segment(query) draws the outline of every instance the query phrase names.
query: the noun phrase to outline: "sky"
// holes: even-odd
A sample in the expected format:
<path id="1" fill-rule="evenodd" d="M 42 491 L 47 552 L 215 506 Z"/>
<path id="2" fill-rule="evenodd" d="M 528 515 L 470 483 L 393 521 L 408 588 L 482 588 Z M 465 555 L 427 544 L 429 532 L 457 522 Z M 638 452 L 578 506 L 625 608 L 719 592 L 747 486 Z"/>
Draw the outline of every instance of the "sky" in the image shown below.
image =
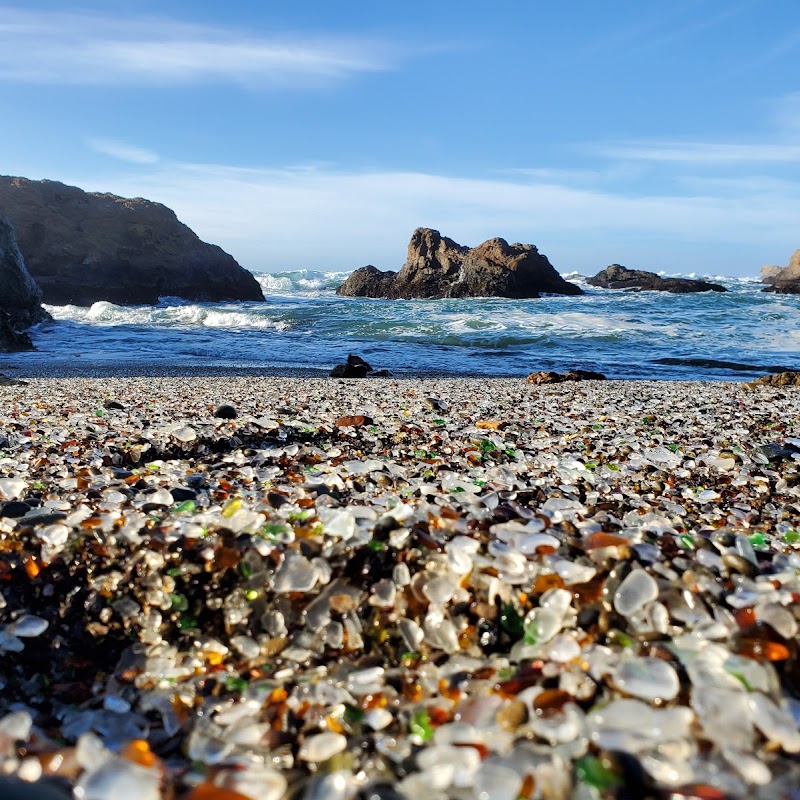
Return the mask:
<path id="1" fill-rule="evenodd" d="M 592 274 L 612 262 L 649 270 L 707 275 L 756 275 L 761 264 L 785 265 L 800 242 L 800 4 L 795 0 L 672 0 L 668 3 L 518 0 L 370 0 L 293 0 L 288 4 L 265 0 L 64 0 L 0 2 L 0 174 L 59 180 L 88 190 L 143 197 L 166 204 L 203 239 L 220 245 L 250 270 L 400 268 L 414 227 L 432 227 L 470 247 L 494 236 L 537 245 L 559 271 Z"/>

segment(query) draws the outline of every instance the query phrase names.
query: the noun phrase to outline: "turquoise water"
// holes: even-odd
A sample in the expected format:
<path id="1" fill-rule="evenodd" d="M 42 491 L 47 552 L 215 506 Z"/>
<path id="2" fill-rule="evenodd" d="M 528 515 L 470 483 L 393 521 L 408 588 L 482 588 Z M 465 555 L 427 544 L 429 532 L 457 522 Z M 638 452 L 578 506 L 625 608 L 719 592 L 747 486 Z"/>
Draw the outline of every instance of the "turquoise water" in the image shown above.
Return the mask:
<path id="1" fill-rule="evenodd" d="M 800 368 L 800 296 L 764 294 L 756 280 L 712 278 L 728 286 L 730 292 L 680 295 L 652 292 L 633 293 L 589 288 L 578 275 L 565 275 L 588 291 L 582 297 L 547 297 L 536 300 L 483 299 L 400 301 L 342 298 L 333 292 L 347 274 L 303 271 L 258 275 L 266 297 L 265 303 L 194 304 L 164 297 L 158 306 L 123 307 L 99 302 L 90 307 L 48 307 L 55 320 L 33 330 L 36 353 L 0 357 L 0 369 L 79 363 L 117 365 L 122 372 L 138 365 L 242 368 L 307 368 L 327 370 L 354 351 L 375 366 L 400 374 L 407 371 L 485 375 L 521 375 L 544 369 L 591 368 L 617 378 L 748 379 L 771 368 Z"/>

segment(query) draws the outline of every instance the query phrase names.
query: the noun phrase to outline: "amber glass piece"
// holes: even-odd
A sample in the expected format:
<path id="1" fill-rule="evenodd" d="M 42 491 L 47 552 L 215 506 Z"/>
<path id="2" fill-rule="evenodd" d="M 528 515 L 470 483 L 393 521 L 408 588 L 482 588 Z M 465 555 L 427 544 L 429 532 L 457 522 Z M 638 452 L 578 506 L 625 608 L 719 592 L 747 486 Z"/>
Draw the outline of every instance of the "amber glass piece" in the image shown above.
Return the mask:
<path id="1" fill-rule="evenodd" d="M 530 800 L 534 795 L 536 787 L 536 782 L 535 777 L 531 774 L 527 774 L 524 778 L 520 789 L 518 795 L 520 798 L 524 798 L 524 800 Z"/>
<path id="2" fill-rule="evenodd" d="M 623 537 L 613 534 L 605 532 L 596 532 L 587 537 L 584 543 L 584 550 L 588 551 L 590 550 L 609 547 L 625 546 L 629 544 L 629 540 Z"/>
<path id="3" fill-rule="evenodd" d="M 32 557 L 26 557 L 23 562 L 25 571 L 29 578 L 33 579 L 37 577 L 41 571 L 36 559 Z"/>
<path id="4" fill-rule="evenodd" d="M 573 700 L 572 696 L 567 692 L 559 689 L 546 689 L 536 696 L 533 702 L 533 707 L 536 712 L 544 716 L 549 716 L 561 710 L 565 704 Z"/>
<path id="5" fill-rule="evenodd" d="M 603 587 L 606 575 L 598 574 L 588 582 L 571 587 L 575 596 L 581 604 L 590 604 L 598 602 L 602 596 Z"/>
<path id="6" fill-rule="evenodd" d="M 753 608 L 742 608 L 734 612 L 735 619 L 740 628 L 748 628 L 756 623 L 757 620 Z"/>
<path id="7" fill-rule="evenodd" d="M 786 640 L 769 624 L 759 621 L 742 630 L 731 638 L 731 650 L 739 655 L 760 661 L 768 661 L 775 662 L 788 660 L 791 656 L 790 647 Z"/>
<path id="8" fill-rule="evenodd" d="M 562 578 L 557 573 L 552 573 L 538 576 L 530 592 L 531 595 L 540 595 L 550 589 L 561 589 L 565 588 L 565 584 Z"/>
<path id="9" fill-rule="evenodd" d="M 230 790 L 219 787 L 211 783 L 204 782 L 193 789 L 185 800 L 252 800 L 249 796 Z"/>
<path id="10" fill-rule="evenodd" d="M 142 739 L 137 739 L 130 742 L 123 746 L 119 754 L 128 760 L 146 767 L 153 767 L 159 760 L 150 749 L 148 742 Z"/>
<path id="11" fill-rule="evenodd" d="M 712 786 L 704 784 L 692 784 L 675 789 L 670 796 L 671 800 L 728 800 L 728 796 L 722 790 Z"/>
<path id="12" fill-rule="evenodd" d="M 537 685 L 541 677 L 541 669 L 532 668 L 528 668 L 519 672 L 513 677 L 507 680 L 501 681 L 494 685 L 494 690 L 499 694 L 507 698 L 514 697 L 525 689 Z"/>

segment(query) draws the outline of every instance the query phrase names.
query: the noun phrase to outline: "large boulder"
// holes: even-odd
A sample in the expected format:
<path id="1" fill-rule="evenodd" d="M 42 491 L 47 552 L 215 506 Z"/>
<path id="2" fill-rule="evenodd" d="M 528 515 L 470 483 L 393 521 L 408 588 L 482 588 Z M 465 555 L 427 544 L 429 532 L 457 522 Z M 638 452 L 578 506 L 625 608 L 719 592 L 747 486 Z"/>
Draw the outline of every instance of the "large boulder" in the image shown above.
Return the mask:
<path id="1" fill-rule="evenodd" d="M 761 291 L 789 294 L 800 294 L 800 248 L 793 253 L 790 259 L 788 266 L 772 274 L 766 282 L 772 284 Z"/>
<path id="2" fill-rule="evenodd" d="M 612 264 L 586 280 L 590 285 L 609 289 L 621 289 L 639 291 L 647 290 L 662 291 L 677 294 L 708 291 L 721 292 L 728 291 L 721 285 L 700 280 L 669 277 L 665 278 L 651 272 L 639 270 L 632 270 L 618 264 Z"/>
<path id="3" fill-rule="evenodd" d="M 59 182 L 0 176 L 0 206 L 14 226 L 22 253 L 31 274 L 41 287 L 45 303 L 87 305 L 104 300 L 119 304 L 154 304 L 162 296 L 174 296 L 194 301 L 263 300 L 261 288 L 255 278 L 219 247 L 204 243 L 165 206 L 139 198 L 129 199 L 109 194 L 88 193 Z"/>
<path id="4" fill-rule="evenodd" d="M 26 331 L 30 326 L 47 318 L 46 314 L 41 307 L 41 291 L 27 269 L 17 243 L 12 225 L 0 215 L 0 352 L 12 352 L 32 349 L 32 343 Z"/>
<path id="5" fill-rule="evenodd" d="M 378 270 L 372 265 L 354 271 L 336 291 L 339 295 L 396 299 L 485 297 L 536 298 L 542 293 L 573 295 L 583 294 L 580 288 L 564 280 L 534 245 L 510 244 L 500 238 L 491 239 L 472 249 L 461 245 L 431 229 L 419 228 L 414 232 L 408 247 L 407 260 L 399 272 Z"/>

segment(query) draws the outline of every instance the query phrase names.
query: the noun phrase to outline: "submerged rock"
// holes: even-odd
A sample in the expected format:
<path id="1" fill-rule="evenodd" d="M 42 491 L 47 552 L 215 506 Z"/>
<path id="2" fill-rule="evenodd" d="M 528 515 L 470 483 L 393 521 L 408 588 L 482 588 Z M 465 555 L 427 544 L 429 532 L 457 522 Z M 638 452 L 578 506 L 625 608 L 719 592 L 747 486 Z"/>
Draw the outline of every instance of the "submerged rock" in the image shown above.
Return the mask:
<path id="1" fill-rule="evenodd" d="M 613 289 L 664 291 L 677 294 L 709 291 L 720 292 L 728 291 L 724 287 L 718 284 L 700 280 L 670 277 L 664 278 L 654 273 L 641 270 L 632 270 L 618 264 L 612 264 L 592 277 L 587 279 L 588 284 L 602 288 Z"/>
<path id="2" fill-rule="evenodd" d="M 219 247 L 204 243 L 165 206 L 140 198 L 122 198 L 112 194 L 90 193 L 55 181 L 34 181 L 17 177 L 0 177 L 0 207 L 14 226 L 21 250 L 31 274 L 41 288 L 45 303 L 87 305 L 102 300 L 124 305 L 157 303 L 160 296 L 175 296 L 194 301 L 263 300 L 261 289 L 255 278 Z"/>
<path id="3" fill-rule="evenodd" d="M 542 293 L 577 295 L 584 293 L 579 287 L 564 280 L 535 246 L 527 244 L 511 244 L 500 238 L 493 238 L 474 248 L 465 247 L 431 229 L 419 227 L 413 234 L 408 247 L 407 260 L 399 272 L 381 271 L 371 265 L 354 271 L 336 291 L 339 295 L 395 299 L 483 297 L 536 298 Z"/>

